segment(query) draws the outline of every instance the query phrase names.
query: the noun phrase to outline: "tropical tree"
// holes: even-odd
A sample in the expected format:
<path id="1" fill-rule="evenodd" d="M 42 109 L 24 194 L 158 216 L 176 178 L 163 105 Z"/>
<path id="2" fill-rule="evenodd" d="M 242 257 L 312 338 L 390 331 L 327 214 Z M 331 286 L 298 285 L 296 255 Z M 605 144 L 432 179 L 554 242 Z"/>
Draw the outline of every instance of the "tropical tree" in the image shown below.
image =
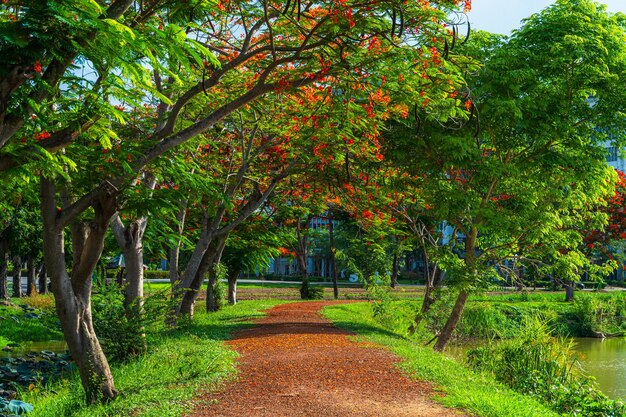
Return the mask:
<path id="1" fill-rule="evenodd" d="M 501 40 L 484 35 L 474 37 L 477 42 L 468 47 L 467 53 L 485 57 L 484 68 L 468 80 L 472 101 L 466 100 L 467 106 L 480 114 L 480 127 L 477 118 L 458 134 L 427 125 L 418 136 L 418 145 L 428 185 L 437 199 L 428 203 L 462 234 L 462 249 L 457 260 L 448 265 L 450 284 L 456 284 L 459 293 L 451 313 L 438 338 L 435 349 L 444 350 L 461 316 L 468 294 L 490 280 L 494 265 L 507 258 L 522 262 L 550 259 L 544 270 L 559 274 L 567 280 L 577 280 L 582 258 L 579 249 L 584 224 L 601 222 L 603 218 L 593 208 L 611 191 L 615 176 L 604 160 L 605 140 L 622 141 L 626 121 L 619 115 L 625 101 L 624 91 L 617 88 L 625 68 L 625 32 L 619 16 L 608 14 L 603 7 L 589 1 L 576 1 L 560 1 L 531 17 L 509 39 Z M 457 97 L 468 96 L 463 92 L 450 92 Z"/>
<path id="2" fill-rule="evenodd" d="M 232 113 L 265 95 L 273 95 L 339 79 L 358 81 L 352 85 L 366 84 L 372 65 L 387 59 L 409 67 L 438 58 L 427 48 L 434 38 L 445 36 L 445 10 L 458 6 L 457 0 L 434 3 L 299 3 L 295 10 L 268 3 L 231 1 L 214 7 L 207 1 L 169 2 L 146 8 L 144 2 L 46 2 L 26 1 L 1 5 L 3 31 L 10 34 L 2 44 L 2 57 L 11 57 L 3 63 L 0 97 L 0 170 L 19 169 L 31 161 L 43 158 L 47 162 L 40 165 L 45 262 L 54 288 L 57 310 L 68 345 L 80 372 L 88 400 L 108 400 L 117 396 L 112 377 L 92 326 L 90 308 L 91 276 L 100 256 L 106 231 L 118 208 L 120 194 L 142 177 L 145 169 L 159 157 L 208 130 Z M 121 137 L 113 129 L 113 120 L 125 117 L 116 107 L 120 102 L 154 106 L 157 115 L 153 128 L 141 142 Z M 111 157 L 121 169 L 116 172 L 106 169 L 84 179 L 76 171 L 89 154 L 110 148 L 110 141 L 120 138 L 121 153 Z M 188 263 L 182 281 L 195 279 L 202 259 L 214 240 L 204 238 L 194 259 Z M 454 77 L 454 68 L 441 61 L 441 68 L 431 72 L 423 85 L 441 89 L 441 82 Z M 68 275 L 64 252 L 64 228 L 69 227 L 72 237 L 72 270 Z M 193 120 L 182 122 L 181 114 L 203 102 Z M 419 99 L 417 92 L 406 89 L 406 95 Z M 49 153 L 64 148 L 65 153 Z"/>

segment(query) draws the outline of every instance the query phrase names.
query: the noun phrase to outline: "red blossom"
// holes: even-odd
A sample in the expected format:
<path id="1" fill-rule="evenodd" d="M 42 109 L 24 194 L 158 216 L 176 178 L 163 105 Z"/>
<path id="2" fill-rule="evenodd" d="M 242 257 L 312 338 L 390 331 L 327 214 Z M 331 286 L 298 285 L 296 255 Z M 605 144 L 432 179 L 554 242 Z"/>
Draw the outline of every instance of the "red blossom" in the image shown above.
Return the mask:
<path id="1" fill-rule="evenodd" d="M 34 139 L 38 141 L 44 140 L 50 138 L 51 136 L 51 134 L 50 133 L 46 131 L 41 131 L 43 132 L 35 133 L 34 135 Z"/>

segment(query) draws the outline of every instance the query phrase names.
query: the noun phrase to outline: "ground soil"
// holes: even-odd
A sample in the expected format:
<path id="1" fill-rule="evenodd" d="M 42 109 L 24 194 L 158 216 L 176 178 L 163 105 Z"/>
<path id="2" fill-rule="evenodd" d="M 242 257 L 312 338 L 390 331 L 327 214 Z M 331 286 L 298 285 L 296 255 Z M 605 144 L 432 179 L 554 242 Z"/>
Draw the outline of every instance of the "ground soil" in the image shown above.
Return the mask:
<path id="1" fill-rule="evenodd" d="M 428 383 L 410 380 L 394 365 L 399 359 L 381 347 L 352 340 L 350 334 L 333 326 L 319 314 L 322 307 L 333 303 L 327 301 L 283 304 L 270 309 L 267 316 L 257 322 L 255 327 L 238 332 L 228 344 L 241 354 L 238 366 L 240 378 L 228 384 L 219 392 L 206 394 L 197 399 L 192 417 L 259 417 L 264 416 L 281 417 L 304 416 L 329 417 L 373 416 L 390 417 L 433 417 L 464 416 L 458 411 L 447 409 L 431 400 L 433 389 Z"/>

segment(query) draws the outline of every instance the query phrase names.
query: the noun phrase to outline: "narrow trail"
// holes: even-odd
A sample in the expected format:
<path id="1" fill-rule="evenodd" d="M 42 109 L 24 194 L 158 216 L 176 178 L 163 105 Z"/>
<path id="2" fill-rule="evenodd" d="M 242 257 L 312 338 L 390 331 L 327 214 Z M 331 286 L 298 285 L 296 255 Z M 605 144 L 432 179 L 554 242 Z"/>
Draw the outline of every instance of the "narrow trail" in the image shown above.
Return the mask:
<path id="1" fill-rule="evenodd" d="M 256 326 L 236 333 L 228 344 L 241 354 L 238 366 L 240 374 L 238 380 L 227 384 L 221 392 L 206 394 L 199 399 L 191 417 L 282 417 L 305 416 L 328 417 L 372 416 L 381 417 L 462 417 L 461 412 L 445 408 L 429 399 L 434 392 L 428 383 L 412 381 L 403 375 L 394 365 L 399 359 L 387 351 L 374 345 L 356 342 L 349 339 L 350 334 L 333 326 L 320 315 L 320 309 L 334 302 L 305 302 L 279 305 L 269 310 L 267 316 L 256 322 Z"/>

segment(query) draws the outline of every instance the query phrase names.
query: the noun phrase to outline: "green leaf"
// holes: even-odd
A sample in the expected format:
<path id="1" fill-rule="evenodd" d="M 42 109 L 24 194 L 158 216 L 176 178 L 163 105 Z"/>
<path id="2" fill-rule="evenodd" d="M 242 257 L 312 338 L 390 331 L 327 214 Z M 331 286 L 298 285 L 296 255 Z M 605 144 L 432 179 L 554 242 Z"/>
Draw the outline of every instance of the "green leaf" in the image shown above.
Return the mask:
<path id="1" fill-rule="evenodd" d="M 11 400 L 8 405 L 8 410 L 12 413 L 19 415 L 27 414 L 33 411 L 34 409 L 33 405 L 19 400 Z"/>
<path id="2" fill-rule="evenodd" d="M 133 31 L 133 30 L 126 26 L 112 19 L 107 18 L 102 20 L 109 25 L 116 31 L 120 33 L 124 33 L 133 40 L 137 37 L 136 36 Z"/>

